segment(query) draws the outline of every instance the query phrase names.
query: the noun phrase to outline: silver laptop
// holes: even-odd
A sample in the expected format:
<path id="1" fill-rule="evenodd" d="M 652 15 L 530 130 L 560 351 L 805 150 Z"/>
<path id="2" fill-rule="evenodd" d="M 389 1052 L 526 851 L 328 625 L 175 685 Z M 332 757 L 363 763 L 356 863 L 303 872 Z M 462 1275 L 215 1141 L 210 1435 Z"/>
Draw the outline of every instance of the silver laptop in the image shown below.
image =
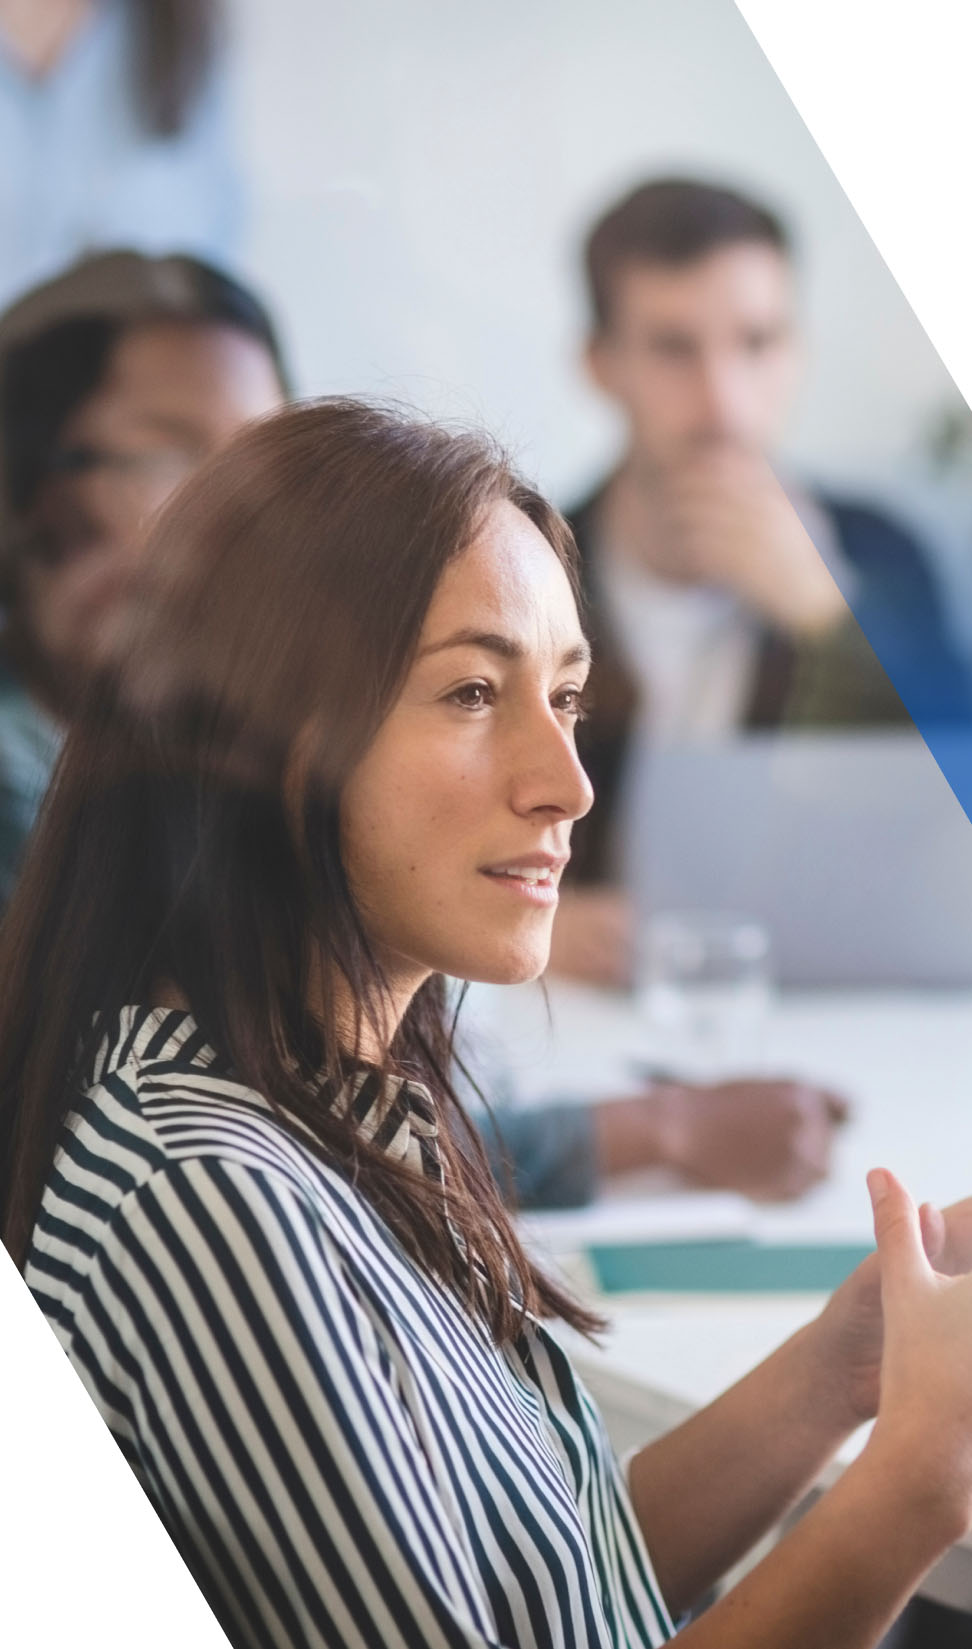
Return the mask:
<path id="1" fill-rule="evenodd" d="M 776 978 L 785 985 L 972 986 L 972 825 L 920 735 L 910 731 L 741 734 L 727 740 L 659 748 L 645 744 L 635 754 L 624 804 L 623 856 L 641 917 L 668 911 L 734 912 L 760 920 L 771 934 Z"/>

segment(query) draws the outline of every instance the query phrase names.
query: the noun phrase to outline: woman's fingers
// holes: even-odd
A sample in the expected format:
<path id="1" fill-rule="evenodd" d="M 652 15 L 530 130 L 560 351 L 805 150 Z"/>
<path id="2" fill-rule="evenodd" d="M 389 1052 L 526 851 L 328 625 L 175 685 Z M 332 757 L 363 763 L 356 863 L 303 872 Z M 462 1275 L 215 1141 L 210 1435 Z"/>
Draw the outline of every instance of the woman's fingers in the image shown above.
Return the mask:
<path id="1" fill-rule="evenodd" d="M 937 1268 L 951 1275 L 972 1271 L 972 1198 L 967 1198 L 942 1210 L 945 1233 L 944 1250 Z"/>
<path id="2" fill-rule="evenodd" d="M 926 1202 L 919 1207 L 919 1216 L 922 1240 L 925 1253 L 930 1263 L 937 1269 L 941 1269 L 939 1262 L 943 1260 L 945 1254 L 947 1234 L 945 1219 L 942 1212 L 936 1205 Z"/>
<path id="3" fill-rule="evenodd" d="M 899 1287 L 930 1279 L 933 1273 L 923 1245 L 923 1235 L 917 1207 L 903 1185 L 886 1169 L 875 1169 L 866 1177 L 872 1204 L 876 1240 L 881 1261 L 882 1289 L 894 1291 Z"/>

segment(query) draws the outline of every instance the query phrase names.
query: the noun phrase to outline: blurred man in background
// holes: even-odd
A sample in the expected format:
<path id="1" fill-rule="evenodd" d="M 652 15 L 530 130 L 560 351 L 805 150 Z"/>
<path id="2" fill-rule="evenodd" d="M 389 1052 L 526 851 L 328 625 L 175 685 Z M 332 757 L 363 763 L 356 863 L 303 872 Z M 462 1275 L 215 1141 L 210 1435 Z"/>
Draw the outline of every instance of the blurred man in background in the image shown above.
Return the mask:
<path id="1" fill-rule="evenodd" d="M 790 245 L 785 229 L 770 210 L 730 189 L 675 178 L 642 185 L 609 210 L 592 229 L 585 247 L 592 325 L 587 355 L 592 378 L 624 415 L 625 449 L 613 474 L 570 513 L 581 553 L 596 655 L 592 708 L 583 753 L 599 801 L 576 832 L 573 868 L 579 886 L 564 894 L 556 926 L 552 967 L 600 983 L 625 984 L 630 976 L 632 935 L 628 904 L 616 887 L 619 789 L 635 731 L 657 740 L 714 738 L 742 728 L 864 726 L 963 721 L 969 713 L 969 686 L 946 634 L 935 586 L 922 548 L 902 526 L 871 505 L 842 501 L 776 476 L 771 458 L 798 382 L 801 356 Z"/>

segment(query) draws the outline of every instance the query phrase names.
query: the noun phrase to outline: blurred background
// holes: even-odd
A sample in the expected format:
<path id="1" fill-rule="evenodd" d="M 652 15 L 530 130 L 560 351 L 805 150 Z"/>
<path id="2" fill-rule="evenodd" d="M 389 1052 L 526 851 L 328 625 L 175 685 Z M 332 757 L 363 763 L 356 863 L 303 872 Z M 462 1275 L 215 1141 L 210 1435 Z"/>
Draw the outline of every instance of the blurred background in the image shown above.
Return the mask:
<path id="1" fill-rule="evenodd" d="M 586 382 L 579 356 L 585 316 L 577 250 L 584 230 L 605 202 L 645 176 L 674 170 L 734 184 L 771 204 L 793 229 L 801 274 L 808 345 L 806 385 L 787 439 L 787 457 L 819 481 L 864 488 L 910 511 L 933 535 L 947 576 L 971 595 L 972 474 L 964 403 L 731 0 L 551 0 L 497 0 L 487 13 L 427 0 L 400 7 L 387 0 L 288 0 L 270 9 L 256 0 L 230 0 L 232 92 L 249 198 L 241 261 L 283 320 L 300 387 L 307 391 L 356 390 L 401 396 L 442 414 L 480 418 L 516 448 L 525 466 L 563 503 L 578 495 L 610 460 L 617 435 L 608 409 Z M 961 625 L 972 647 L 972 617 Z"/>
<path id="2" fill-rule="evenodd" d="M 523 1206 L 591 1204 L 593 1225 L 548 1226 L 542 1240 L 561 1256 L 633 1244 L 676 1248 L 683 1237 L 801 1245 L 848 1267 L 870 1232 L 861 1192 L 864 1167 L 889 1160 L 940 1204 L 968 1190 L 972 936 L 972 416 L 731 0 L 494 0 L 490 7 L 423 0 L 0 0 L 0 904 L 6 895 L 67 725 L 98 657 L 97 630 L 141 552 L 144 524 L 178 484 L 246 422 L 296 393 L 388 396 L 496 433 L 530 477 L 566 509 L 622 461 L 578 534 L 601 671 L 615 652 L 598 755 L 591 712 L 586 755 L 610 830 L 558 913 L 549 1007 L 535 990 L 474 997 L 469 1055 L 506 1116 L 493 1144 Z M 697 517 L 676 472 L 713 459 L 711 437 L 654 468 L 587 374 L 582 242 L 593 221 L 636 184 L 672 174 L 743 191 L 781 218 L 795 249 L 806 370 L 797 408 L 772 459 L 788 491 L 782 518 L 737 430 L 724 430 L 722 460 L 747 461 L 746 483 L 695 476 Z M 740 1368 L 720 1364 L 709 1315 L 690 1320 L 681 1395 L 700 1402 L 764 1348 L 743 1313 Z M 641 257 L 641 280 L 748 252 L 776 264 L 777 300 L 789 265 L 753 226 L 694 258 Z M 669 1321 L 632 1329 L 637 1378 L 677 1394 Z M 126 248 L 162 258 L 105 258 L 62 274 L 81 254 Z M 611 1281 L 594 1269 L 604 1293 L 683 1284 Z M 831 492 L 868 503 L 841 522 Z M 753 326 L 737 326 L 729 354 L 750 351 Z M 800 1199 L 800 1210 L 763 1214 L 759 1205 Z M 609 1190 L 642 1171 L 636 1197 Z M 844 571 L 859 632 L 839 595 Z"/>
<path id="3" fill-rule="evenodd" d="M 793 233 L 802 283 L 808 374 L 783 456 L 814 481 L 883 496 L 925 529 L 958 602 L 955 627 L 972 652 L 972 432 L 964 404 L 731 0 L 531 0 L 496 0 L 488 13 L 438 0 L 283 0 L 271 7 L 258 0 L 43 0 L 0 0 L 0 138 L 9 161 L 0 180 L 0 301 L 6 303 L 93 246 L 193 252 L 251 280 L 280 323 L 299 392 L 353 391 L 400 397 L 440 414 L 485 422 L 516 450 L 524 467 L 563 504 L 575 499 L 609 464 L 620 436 L 610 410 L 588 384 L 579 358 L 586 317 L 577 252 L 585 229 L 607 202 L 644 177 L 675 171 L 737 186 L 776 209 Z M 132 108 L 146 109 L 145 80 L 128 99 L 108 60 L 126 54 L 123 20 L 134 21 L 156 55 L 178 34 L 190 64 L 213 18 L 221 36 L 185 123 L 132 134 Z"/>

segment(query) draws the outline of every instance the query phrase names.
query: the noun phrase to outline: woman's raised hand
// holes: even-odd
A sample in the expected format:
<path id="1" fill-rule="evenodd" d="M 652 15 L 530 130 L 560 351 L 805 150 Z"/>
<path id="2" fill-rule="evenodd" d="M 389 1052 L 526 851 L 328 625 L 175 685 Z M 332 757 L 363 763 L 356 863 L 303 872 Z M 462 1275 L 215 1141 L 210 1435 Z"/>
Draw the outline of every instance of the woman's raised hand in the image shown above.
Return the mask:
<path id="1" fill-rule="evenodd" d="M 868 1175 L 880 1267 L 884 1333 L 878 1414 L 870 1449 L 893 1457 L 903 1500 L 926 1507 L 930 1516 L 939 1516 L 954 1529 L 953 1538 L 972 1526 L 972 1274 L 948 1275 L 936 1269 L 925 1250 L 949 1247 L 945 1229 L 926 1213 L 923 1220 L 908 1192 L 890 1172 L 879 1168 Z M 952 1247 L 964 1249 L 966 1203 L 954 1210 Z"/>

